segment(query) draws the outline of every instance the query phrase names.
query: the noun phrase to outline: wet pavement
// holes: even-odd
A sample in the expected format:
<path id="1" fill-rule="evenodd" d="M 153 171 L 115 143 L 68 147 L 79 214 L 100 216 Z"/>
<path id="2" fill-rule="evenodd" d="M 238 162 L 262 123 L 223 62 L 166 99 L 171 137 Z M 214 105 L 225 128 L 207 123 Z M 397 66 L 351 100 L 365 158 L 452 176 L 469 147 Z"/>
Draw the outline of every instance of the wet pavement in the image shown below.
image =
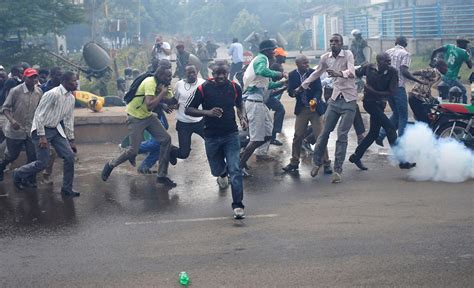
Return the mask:
<path id="1" fill-rule="evenodd" d="M 141 176 L 127 163 L 114 170 L 107 183 L 101 182 L 99 174 L 105 161 L 117 155 L 117 144 L 80 145 L 74 186 L 83 194 L 77 199 L 64 198 L 59 194 L 61 179 L 60 160 L 55 167 L 54 185 L 42 185 L 36 190 L 16 191 L 11 182 L 11 173 L 5 174 L 5 182 L 0 184 L 0 287 L 178 287 L 177 280 L 179 271 L 188 271 L 194 287 L 349 287 L 357 286 L 388 287 L 471 287 L 474 282 L 474 181 L 457 184 L 408 181 L 405 172 L 391 166 L 385 154 L 389 150 L 373 146 L 365 159 L 369 171 L 358 171 L 351 163 L 346 163 L 343 183 L 336 185 L 330 183 L 330 176 L 321 176 L 313 179 L 309 176 L 310 158 L 304 156 L 299 177 L 283 174 L 280 169 L 289 162 L 293 120 L 290 116 L 285 121 L 285 134 L 280 138 L 285 144 L 281 147 L 271 146 L 269 153 L 278 159 L 270 162 L 250 161 L 254 177 L 245 180 L 245 201 L 248 218 L 244 222 L 231 220 L 231 191 L 219 191 L 215 178 L 210 175 L 201 139 L 194 136 L 191 157 L 170 168 L 170 177 L 179 184 L 175 189 L 167 190 L 157 184 L 153 175 Z M 352 131 L 348 152 L 355 150 L 355 136 Z"/>

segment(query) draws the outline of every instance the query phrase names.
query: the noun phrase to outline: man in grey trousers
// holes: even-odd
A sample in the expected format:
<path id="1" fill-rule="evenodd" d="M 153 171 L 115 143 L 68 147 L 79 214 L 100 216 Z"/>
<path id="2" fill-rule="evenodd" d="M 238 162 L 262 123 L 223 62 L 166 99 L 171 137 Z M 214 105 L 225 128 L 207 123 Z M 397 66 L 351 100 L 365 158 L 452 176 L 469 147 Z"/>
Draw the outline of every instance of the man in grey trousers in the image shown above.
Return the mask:
<path id="1" fill-rule="evenodd" d="M 118 157 L 110 161 L 105 164 L 101 175 L 102 181 L 107 181 L 113 169 L 128 160 L 134 165 L 136 156 L 138 153 L 140 144 L 143 138 L 143 133 L 146 129 L 160 144 L 159 170 L 158 171 L 157 182 L 169 188 L 174 188 L 177 184 L 167 177 L 168 168 L 170 160 L 171 138 L 161 123 L 156 114 L 152 112 L 161 101 L 169 98 L 168 93 L 168 89 L 172 79 L 172 74 L 171 70 L 161 66 L 156 71 L 154 75 L 146 78 L 142 81 L 137 90 L 133 99 L 127 104 L 126 111 L 128 116 L 127 119 L 130 141 L 130 147 L 119 155 Z"/>
<path id="2" fill-rule="evenodd" d="M 343 42 L 343 37 L 339 34 L 333 34 L 330 40 L 330 45 L 331 51 L 321 56 L 320 62 L 317 68 L 302 84 L 297 90 L 301 91 L 308 88 L 311 83 L 320 77 L 322 73 L 327 72 L 329 76 L 335 78 L 333 86 L 333 92 L 328 104 L 327 110 L 325 114 L 325 124 L 322 132 L 318 138 L 313 156 L 314 166 L 311 172 L 311 176 L 315 177 L 323 163 L 323 156 L 326 149 L 330 133 L 334 130 L 340 118 L 341 119 L 337 131 L 338 138 L 336 144 L 334 171 L 332 178 L 332 183 L 338 183 L 342 181 L 342 167 L 345 159 L 348 141 L 348 133 L 352 125 L 356 113 L 358 96 L 355 84 L 355 78 L 354 57 L 351 51 L 347 50 L 342 50 Z"/>

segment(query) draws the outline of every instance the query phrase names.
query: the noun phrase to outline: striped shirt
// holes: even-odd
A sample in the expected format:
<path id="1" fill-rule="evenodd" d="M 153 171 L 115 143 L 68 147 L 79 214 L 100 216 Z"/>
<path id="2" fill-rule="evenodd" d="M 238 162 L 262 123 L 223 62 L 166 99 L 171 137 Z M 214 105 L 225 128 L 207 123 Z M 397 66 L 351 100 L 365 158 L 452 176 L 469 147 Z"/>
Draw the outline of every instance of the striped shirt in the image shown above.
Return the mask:
<path id="1" fill-rule="evenodd" d="M 400 87 L 404 87 L 408 79 L 404 77 L 402 73 L 401 72 L 401 66 L 405 66 L 405 67 L 409 68 L 411 64 L 411 57 L 410 53 L 406 50 L 406 48 L 400 45 L 396 45 L 396 46 L 392 48 L 387 50 L 386 52 L 391 58 L 391 66 L 398 70 L 398 74 L 399 82 L 398 86 Z"/>
<path id="2" fill-rule="evenodd" d="M 30 136 L 30 133 L 33 119 L 36 108 L 41 98 L 43 93 L 39 86 L 34 87 L 33 91 L 29 91 L 25 83 L 23 83 L 11 89 L 1 109 L 2 112 L 6 111 L 10 111 L 14 119 L 19 125 L 20 129 L 16 130 L 12 128 L 12 123 L 8 121 L 3 128 L 4 135 L 11 139 L 23 140 Z"/>
<path id="3" fill-rule="evenodd" d="M 74 112 L 75 98 L 72 93 L 68 91 L 61 85 L 50 90 L 44 94 L 35 112 L 31 133 L 36 130 L 38 136 L 45 136 L 45 128 L 56 128 L 61 135 L 65 138 L 72 140 L 74 139 Z M 64 132 L 61 123 L 63 120 L 64 128 Z"/>

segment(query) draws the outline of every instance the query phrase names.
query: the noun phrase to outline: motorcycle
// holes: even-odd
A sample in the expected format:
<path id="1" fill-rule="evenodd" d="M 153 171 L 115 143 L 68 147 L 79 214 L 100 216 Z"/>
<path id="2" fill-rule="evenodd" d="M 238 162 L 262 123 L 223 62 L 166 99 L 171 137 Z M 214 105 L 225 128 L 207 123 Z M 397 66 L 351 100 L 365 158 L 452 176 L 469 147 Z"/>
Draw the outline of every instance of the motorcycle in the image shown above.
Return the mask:
<path id="1" fill-rule="evenodd" d="M 441 103 L 439 104 L 432 104 L 430 113 L 428 115 L 430 122 L 430 127 L 437 136 L 441 138 L 453 138 L 463 143 L 467 147 L 474 150 L 474 105 L 470 105 L 454 103 Z"/>

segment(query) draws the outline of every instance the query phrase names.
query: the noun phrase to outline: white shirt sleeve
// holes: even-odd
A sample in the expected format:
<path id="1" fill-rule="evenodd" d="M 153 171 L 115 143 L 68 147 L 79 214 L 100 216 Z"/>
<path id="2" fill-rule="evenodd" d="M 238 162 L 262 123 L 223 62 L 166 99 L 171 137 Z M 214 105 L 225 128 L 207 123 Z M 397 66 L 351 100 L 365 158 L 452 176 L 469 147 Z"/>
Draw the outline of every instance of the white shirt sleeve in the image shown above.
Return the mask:
<path id="1" fill-rule="evenodd" d="M 167 42 L 163 42 L 162 47 L 164 49 L 171 49 L 171 47 L 169 43 Z"/>

